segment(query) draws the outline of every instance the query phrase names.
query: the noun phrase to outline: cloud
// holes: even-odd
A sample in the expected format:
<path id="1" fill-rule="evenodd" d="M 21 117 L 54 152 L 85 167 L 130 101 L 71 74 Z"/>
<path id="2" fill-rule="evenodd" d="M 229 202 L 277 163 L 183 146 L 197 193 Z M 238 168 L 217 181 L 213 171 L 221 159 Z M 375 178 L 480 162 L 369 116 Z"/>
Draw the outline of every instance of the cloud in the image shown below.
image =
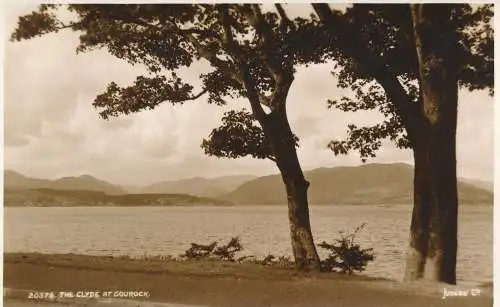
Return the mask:
<path id="1" fill-rule="evenodd" d="M 130 117 L 124 118 L 126 117 L 115 117 L 107 120 L 100 120 L 99 123 L 101 128 L 104 129 L 108 129 L 112 130 L 117 129 L 126 129 L 132 126 L 133 125 L 133 121 Z"/>
<path id="2" fill-rule="evenodd" d="M 459 97 L 458 123 L 457 126 L 457 163 L 459 172 L 461 176 L 467 176 L 485 180 L 493 180 L 494 174 L 493 166 L 494 162 L 494 99 L 488 95 L 485 91 L 475 92 L 462 91 Z"/>

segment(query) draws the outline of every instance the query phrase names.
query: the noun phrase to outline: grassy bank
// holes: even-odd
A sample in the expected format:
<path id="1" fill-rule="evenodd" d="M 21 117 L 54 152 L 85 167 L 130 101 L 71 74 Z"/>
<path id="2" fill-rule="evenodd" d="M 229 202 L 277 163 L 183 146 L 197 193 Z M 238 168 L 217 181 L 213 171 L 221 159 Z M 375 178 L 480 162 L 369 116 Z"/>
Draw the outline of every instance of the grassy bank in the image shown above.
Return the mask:
<path id="1" fill-rule="evenodd" d="M 444 287 L 451 289 L 455 287 L 435 284 L 404 284 L 392 281 L 361 276 L 349 276 L 336 273 L 302 273 L 293 269 L 274 265 L 266 266 L 255 263 L 225 263 L 211 260 L 195 261 L 181 261 L 156 257 L 139 260 L 126 257 L 103 257 L 68 254 L 51 255 L 32 253 L 9 253 L 4 255 L 4 287 L 45 291 L 148 291 L 149 296 L 143 300 L 214 306 L 399 306 L 492 306 L 492 296 L 487 289 L 482 289 L 481 296 L 453 297 L 442 299 Z"/>

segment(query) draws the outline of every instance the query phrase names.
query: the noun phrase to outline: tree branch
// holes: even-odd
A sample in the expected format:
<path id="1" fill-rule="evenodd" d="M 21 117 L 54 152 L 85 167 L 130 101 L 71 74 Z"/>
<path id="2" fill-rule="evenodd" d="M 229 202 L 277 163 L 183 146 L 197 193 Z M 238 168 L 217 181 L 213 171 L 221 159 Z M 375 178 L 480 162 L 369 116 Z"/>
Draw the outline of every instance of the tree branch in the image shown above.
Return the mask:
<path id="1" fill-rule="evenodd" d="M 65 25 L 63 24 L 60 25 L 62 26 L 56 27 L 56 31 L 63 30 L 63 29 L 72 28 L 76 26 L 78 26 L 82 24 L 82 22 L 76 22 L 78 23 L 73 23 Z"/>
<path id="2" fill-rule="evenodd" d="M 235 42 L 231 27 L 231 24 L 229 12 L 229 6 L 226 4 L 220 4 L 221 8 L 219 11 L 220 20 L 221 20 L 224 32 L 224 35 L 222 39 L 223 44 L 225 44 L 230 52 L 237 55 L 236 56 L 237 59 L 241 59 L 242 54 L 239 46 L 237 42 Z M 242 58 L 243 62 L 246 60 Z"/>
<path id="3" fill-rule="evenodd" d="M 228 5 L 221 5 L 220 16 L 225 34 L 223 38 L 214 33 L 207 30 L 193 29 L 194 28 L 184 29 L 180 28 L 175 22 L 165 19 L 163 21 L 164 25 L 160 24 L 153 24 L 145 21 L 139 18 L 109 13 L 108 17 L 123 21 L 124 22 L 135 24 L 161 33 L 165 31 L 164 26 L 169 25 L 173 31 L 182 36 L 192 44 L 197 51 L 198 55 L 206 60 L 215 67 L 244 87 L 252 94 L 249 95 L 258 97 L 253 99 L 254 103 L 251 110 L 256 110 L 255 116 L 262 119 L 265 113 L 260 105 L 260 103 L 271 107 L 270 98 L 259 93 L 253 88 L 249 88 L 253 83 L 248 81 L 249 75 L 249 70 L 247 62 L 243 57 L 243 53 L 234 38 L 231 29 L 231 23 Z M 231 54 L 235 54 L 237 59 L 241 60 L 234 64 L 229 61 L 225 61 L 218 58 L 216 52 L 207 48 L 201 44 L 199 40 L 194 34 L 207 34 L 207 33 L 220 41 Z M 198 95 L 194 96 L 194 100 L 204 94 L 207 90 Z M 246 82 L 244 75 L 248 75 Z M 246 70 L 248 73 L 241 73 Z M 237 67 L 233 67 L 236 63 Z"/>
<path id="4" fill-rule="evenodd" d="M 257 90 L 251 79 L 250 73 L 247 61 L 242 55 L 239 45 L 235 41 L 232 33 L 230 20 L 229 9 L 228 5 L 222 5 L 220 11 L 220 16 L 224 31 L 223 41 L 232 53 L 236 54 L 236 62 L 240 70 L 245 88 L 247 92 L 248 99 L 250 100 L 252 111 L 257 120 L 261 123 L 265 117 L 265 113 L 260 103 L 267 105 L 268 101 L 266 97 L 260 94 Z"/>
<path id="5" fill-rule="evenodd" d="M 248 68 L 248 65 L 243 65 L 243 70 L 242 72 L 244 84 L 247 94 L 247 98 L 249 99 L 251 106 L 252 111 L 255 117 L 262 126 L 265 121 L 267 115 L 262 108 L 258 93 L 255 87 Z"/>
<path id="6" fill-rule="evenodd" d="M 208 90 L 206 87 L 205 89 L 204 89 L 197 94 L 193 96 L 189 97 L 186 99 L 184 100 L 186 101 L 191 100 L 195 100 L 202 96 L 209 91 Z"/>
<path id="7" fill-rule="evenodd" d="M 196 29 L 192 28 L 184 29 L 180 28 L 174 21 L 163 19 L 161 24 L 151 24 L 139 18 L 134 18 L 129 16 L 115 15 L 111 14 L 112 17 L 123 21 L 139 25 L 161 33 L 165 31 L 164 27 L 169 26 L 171 30 L 177 33 L 192 43 L 200 56 L 209 61 L 212 65 L 221 70 L 242 85 L 243 85 L 241 76 L 233 69 L 231 69 L 231 63 L 222 60 L 218 58 L 215 52 L 205 48 L 193 34 L 205 34 L 209 33 L 213 38 L 220 39 L 213 31 Z"/>
<path id="8" fill-rule="evenodd" d="M 316 13 L 330 32 L 342 42 L 340 45 L 343 53 L 352 58 L 362 65 L 363 69 L 365 70 L 382 85 L 389 99 L 394 105 L 398 112 L 407 131 L 410 140 L 415 140 L 414 136 L 418 133 L 419 126 L 424 120 L 423 116 L 418 105 L 412 102 L 411 98 L 406 92 L 394 73 L 389 69 L 380 56 L 373 53 L 360 42 L 354 39 L 357 35 L 348 26 L 334 16 L 328 4 L 316 3 L 312 5 Z"/>
<path id="9" fill-rule="evenodd" d="M 275 44 L 276 40 L 272 30 L 264 17 L 258 4 L 244 4 L 243 14 L 255 29 L 262 39 L 261 45 L 264 52 L 262 59 L 267 69 L 275 81 L 275 89 L 271 95 L 264 97 L 262 103 L 272 109 L 280 106 L 275 103 L 281 104 L 284 102 L 289 89 L 293 81 L 293 71 L 284 68 L 281 62 L 283 58 L 281 55 L 275 56 L 276 50 Z M 292 67 L 291 63 L 289 63 L 288 67 Z"/>
<path id="10" fill-rule="evenodd" d="M 164 75 L 150 78 L 139 75 L 133 85 L 126 87 L 119 87 L 116 83 L 112 82 L 109 84 L 105 92 L 97 96 L 93 104 L 94 107 L 103 109 L 99 114 L 105 119 L 111 116 L 117 116 L 120 114 L 127 114 L 139 111 L 145 109 L 153 109 L 165 101 L 171 102 L 173 104 L 197 99 L 209 91 L 205 88 L 199 93 L 195 95 L 191 95 L 192 87 L 191 85 L 183 83 L 180 78 L 167 79 Z"/>
<path id="11" fill-rule="evenodd" d="M 221 70 L 230 77 L 242 85 L 243 85 L 243 81 L 241 76 L 237 70 L 231 67 L 231 63 L 222 60 L 218 58 L 215 52 L 208 49 L 199 43 L 198 39 L 193 36 L 193 35 L 189 33 L 185 33 L 185 37 L 192 43 L 197 50 L 199 55 L 209 61 L 212 65 Z"/>
<path id="12" fill-rule="evenodd" d="M 280 3 L 276 3 L 275 6 L 282 20 L 282 24 L 287 27 L 288 27 L 292 30 L 295 30 L 296 28 L 294 23 L 290 20 L 285 11 L 283 7 Z"/>
<path id="13" fill-rule="evenodd" d="M 248 20 L 256 30 L 256 31 L 262 38 L 262 45 L 265 52 L 264 53 L 263 60 L 276 83 L 277 84 L 281 82 L 282 76 L 282 71 L 281 67 L 277 64 L 275 60 L 270 58 L 269 54 L 273 51 L 273 47 L 274 37 L 272 31 L 267 23 L 264 18 L 258 4 L 244 4 L 245 8 L 244 12 Z"/>

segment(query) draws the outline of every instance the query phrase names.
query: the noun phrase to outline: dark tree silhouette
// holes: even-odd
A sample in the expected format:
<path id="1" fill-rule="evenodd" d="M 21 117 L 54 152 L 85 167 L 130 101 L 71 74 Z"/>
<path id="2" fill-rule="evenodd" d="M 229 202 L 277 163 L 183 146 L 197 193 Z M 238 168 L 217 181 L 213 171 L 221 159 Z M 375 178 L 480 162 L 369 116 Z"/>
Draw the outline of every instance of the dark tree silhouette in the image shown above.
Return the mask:
<path id="1" fill-rule="evenodd" d="M 126 60 L 131 64 L 144 64 L 148 69 L 148 74 L 137 78 L 133 86 L 121 87 L 114 83 L 109 84 L 105 92 L 97 96 L 93 104 L 99 110 L 102 118 L 152 109 L 164 102 L 180 103 L 206 96 L 208 103 L 220 105 L 226 104 L 226 98 L 246 97 L 253 112 L 233 111 L 225 114 L 222 127 L 215 129 L 202 144 L 206 154 L 233 158 L 249 155 L 258 158 L 268 158 L 274 161 L 279 169 L 286 188 L 293 253 L 298 268 L 319 270 L 319 258 L 314 244 L 310 226 L 307 193 L 309 183 L 305 180 L 296 152 L 297 138 L 292 132 L 287 118 L 286 107 L 288 92 L 294 79 L 294 66 L 298 63 L 322 61 L 323 57 L 310 38 L 317 32 L 314 19 L 289 19 L 280 5 L 276 5 L 277 13 L 264 13 L 257 4 L 211 5 L 207 4 L 177 5 L 41 5 L 37 11 L 19 18 L 17 30 L 11 35 L 13 40 L 27 39 L 68 28 L 81 33 L 77 52 L 84 52 L 103 47 L 115 57 Z M 176 72 L 180 68 L 189 68 L 196 60 L 210 63 L 210 70 L 198 76 L 204 85 L 196 91 L 193 85 L 185 82 Z M 65 23 L 59 19 L 57 13 L 58 9 L 67 9 L 75 15 L 73 22 Z"/>
<path id="2" fill-rule="evenodd" d="M 330 36 L 329 45 L 324 51 L 330 53 L 336 61 L 334 73 L 338 78 L 340 87 L 352 89 L 355 97 L 344 97 L 338 101 L 329 101 L 329 106 L 345 111 L 378 110 L 387 117 L 382 123 L 369 127 L 348 126 L 348 135 L 345 140 L 333 141 L 328 146 L 337 154 L 345 154 L 356 149 L 363 160 L 374 156 L 382 144 L 382 139 L 390 139 L 400 148 L 412 148 L 415 166 L 414 183 L 414 204 L 410 232 L 410 240 L 405 278 L 410 281 L 424 277 L 453 284 L 456 283 L 457 227 L 456 135 L 458 86 L 471 90 L 488 89 L 493 96 L 493 53 L 492 4 L 474 7 L 466 4 L 364 5 L 354 5 L 344 12 L 334 11 L 327 4 L 312 4 Z"/>

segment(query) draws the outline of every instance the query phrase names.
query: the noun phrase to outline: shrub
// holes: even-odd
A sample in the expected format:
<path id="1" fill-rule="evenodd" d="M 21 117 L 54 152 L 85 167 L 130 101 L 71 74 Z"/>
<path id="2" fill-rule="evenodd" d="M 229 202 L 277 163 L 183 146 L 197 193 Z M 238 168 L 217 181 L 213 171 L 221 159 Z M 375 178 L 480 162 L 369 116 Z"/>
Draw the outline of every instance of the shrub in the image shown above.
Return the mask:
<path id="1" fill-rule="evenodd" d="M 234 262 L 236 253 L 241 251 L 242 249 L 243 251 L 243 247 L 241 244 L 239 237 L 234 237 L 225 245 L 223 245 L 215 248 L 214 252 L 213 250 L 213 255 L 219 258 L 220 260 L 225 261 L 229 261 Z"/>
<path id="2" fill-rule="evenodd" d="M 212 244 L 204 245 L 195 243 L 191 243 L 191 247 L 187 250 L 185 252 L 181 257 L 191 259 L 197 259 L 214 258 L 223 261 L 229 261 L 234 262 L 235 260 L 236 253 L 242 251 L 243 247 L 238 237 L 234 237 L 225 245 L 217 246 L 218 243 L 216 241 L 211 243 Z"/>
<path id="3" fill-rule="evenodd" d="M 276 266 L 280 268 L 291 268 L 295 267 L 295 264 L 293 260 L 288 256 L 279 256 L 277 260 L 278 261 L 275 261 Z"/>
<path id="4" fill-rule="evenodd" d="M 261 264 L 262 265 L 275 267 L 280 268 L 292 268 L 296 265 L 294 265 L 294 261 L 288 256 L 282 255 L 278 257 L 275 256 L 269 253 L 268 255 L 261 260 L 257 262 Z"/>
<path id="5" fill-rule="evenodd" d="M 207 258 L 211 255 L 217 244 L 217 242 L 212 242 L 212 243 L 208 245 L 204 245 L 195 243 L 191 243 L 191 247 L 187 250 L 186 249 L 185 254 L 181 255 L 181 257 L 184 257 L 190 259 L 198 259 Z"/>
<path id="6" fill-rule="evenodd" d="M 262 265 L 267 265 L 272 264 L 275 258 L 275 256 L 271 254 L 268 254 L 261 262 Z"/>
<path id="7" fill-rule="evenodd" d="M 346 273 L 351 274 L 355 271 L 359 272 L 364 271 L 368 263 L 369 262 L 374 260 L 373 248 L 362 249 L 359 244 L 354 242 L 356 234 L 366 226 L 365 222 L 361 226 L 357 227 L 353 233 L 347 235 L 343 232 L 340 232 L 341 238 L 335 240 L 333 244 L 329 244 L 324 241 L 320 244 L 318 246 L 329 251 L 329 255 L 325 260 L 321 261 L 321 266 L 324 271 L 336 271 L 344 274 Z"/>

